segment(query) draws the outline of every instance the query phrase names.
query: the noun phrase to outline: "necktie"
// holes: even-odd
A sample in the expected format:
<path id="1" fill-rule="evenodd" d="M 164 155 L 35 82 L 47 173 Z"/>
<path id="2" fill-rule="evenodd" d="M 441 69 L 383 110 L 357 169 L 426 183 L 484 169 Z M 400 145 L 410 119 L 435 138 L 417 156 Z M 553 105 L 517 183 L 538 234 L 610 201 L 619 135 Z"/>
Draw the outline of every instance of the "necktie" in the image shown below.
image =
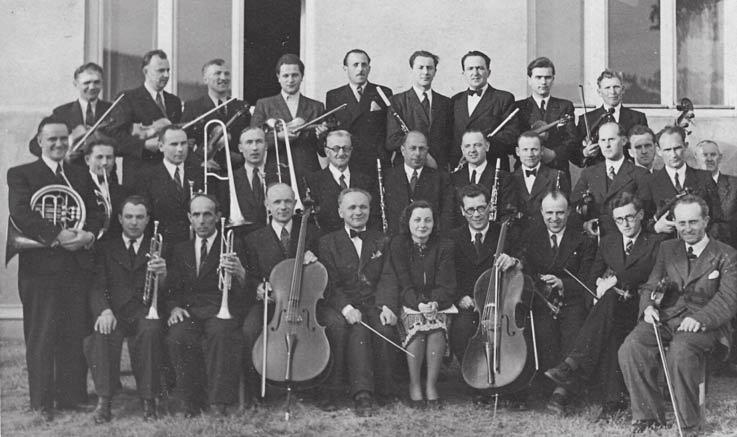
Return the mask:
<path id="1" fill-rule="evenodd" d="M 544 118 L 546 110 L 545 105 L 545 100 L 542 100 L 540 106 L 540 112 L 543 117 Z"/>
<path id="2" fill-rule="evenodd" d="M 483 236 L 481 232 L 477 232 L 474 237 L 474 245 L 476 252 L 477 256 L 479 256 L 481 252 L 482 246 L 482 238 Z"/>
<path id="3" fill-rule="evenodd" d="M 537 169 L 533 169 L 531 170 L 525 170 L 525 177 L 536 177 Z"/>
<path id="4" fill-rule="evenodd" d="M 62 184 L 66 184 L 66 180 L 65 180 L 63 171 L 62 166 L 61 164 L 58 164 L 55 173 L 56 177 L 59 181 Z"/>
<path id="5" fill-rule="evenodd" d="M 348 187 L 345 181 L 345 175 L 343 174 L 341 174 L 339 178 L 339 183 L 341 190 L 347 189 Z"/>
<path id="6" fill-rule="evenodd" d="M 690 261 L 697 259 L 697 255 L 695 254 L 692 246 L 689 246 L 687 249 L 687 259 Z"/>
<path id="7" fill-rule="evenodd" d="M 609 167 L 608 176 L 609 180 L 612 181 L 614 180 L 616 173 L 615 175 L 614 167 L 612 166 Z"/>
<path id="8" fill-rule="evenodd" d="M 629 240 L 626 244 L 625 249 L 625 255 L 628 256 L 631 254 L 632 248 L 634 244 L 633 240 Z"/>
<path id="9" fill-rule="evenodd" d="M 264 196 L 263 187 L 259 174 L 259 169 L 255 166 L 253 170 L 252 183 L 252 191 L 256 199 L 257 205 L 263 205 L 263 194 Z"/>
<path id="10" fill-rule="evenodd" d="M 174 180 L 176 184 L 177 188 L 177 189 L 180 193 L 182 190 L 182 181 L 178 165 L 175 169 L 174 176 Z"/>
<path id="11" fill-rule="evenodd" d="M 97 175 L 97 178 L 98 184 L 102 185 L 105 181 L 105 180 L 104 176 L 100 175 Z"/>
<path id="12" fill-rule="evenodd" d="M 282 229 L 280 235 L 280 243 L 284 252 L 285 256 L 288 254 L 289 248 L 290 238 L 289 233 L 284 226 Z"/>
<path id="13" fill-rule="evenodd" d="M 130 260 L 131 265 L 133 265 L 135 261 L 136 255 L 135 245 L 136 239 L 129 239 L 128 252 Z"/>
<path id="14" fill-rule="evenodd" d="M 418 182 L 418 174 L 416 168 L 412 173 L 410 181 L 410 186 L 412 193 L 414 193 L 416 186 Z"/>
<path id="15" fill-rule="evenodd" d="M 683 191 L 683 188 L 681 183 L 679 179 L 679 175 L 676 171 L 675 176 L 675 187 L 677 192 L 679 193 Z"/>
<path id="16" fill-rule="evenodd" d="M 164 116 L 166 116 L 166 109 L 162 96 L 160 92 L 158 92 L 156 96 L 156 103 L 159 108 Z"/>
<path id="17" fill-rule="evenodd" d="M 474 169 L 471 174 L 470 181 L 471 184 L 476 184 L 476 182 L 477 170 Z"/>
<path id="18" fill-rule="evenodd" d="M 356 231 L 350 228 L 349 233 L 351 239 L 357 237 L 361 239 L 362 240 L 364 239 L 366 231 Z"/>
<path id="19" fill-rule="evenodd" d="M 201 242 L 200 253 L 200 260 L 198 265 L 197 274 L 199 276 L 203 269 L 206 261 L 207 259 L 208 252 L 207 247 L 207 239 L 202 238 Z"/>
<path id="20" fill-rule="evenodd" d="M 87 126 L 91 126 L 96 122 L 95 118 L 94 113 L 92 109 L 92 103 L 88 101 L 85 117 L 85 123 Z"/>
<path id="21" fill-rule="evenodd" d="M 427 94 L 427 92 L 423 92 L 423 99 L 421 103 L 422 105 L 423 110 L 428 118 L 429 121 L 430 115 L 430 103 L 429 98 Z"/>
<path id="22" fill-rule="evenodd" d="M 224 107 L 220 106 L 224 102 L 220 99 L 218 99 L 217 104 L 220 108 L 218 110 L 219 113 L 224 116 L 227 116 L 226 107 Z"/>
<path id="23" fill-rule="evenodd" d="M 557 239 L 557 234 L 553 234 L 550 238 L 551 238 L 552 248 L 554 252 L 555 255 L 557 256 L 559 249 L 559 247 Z"/>
<path id="24" fill-rule="evenodd" d="M 482 94 L 482 90 L 480 89 L 476 90 L 468 89 L 467 92 L 469 96 L 477 95 L 480 97 Z"/>
<path id="25" fill-rule="evenodd" d="M 356 90 L 358 95 L 358 101 L 360 101 L 363 94 L 363 87 L 360 85 L 358 85 Z"/>

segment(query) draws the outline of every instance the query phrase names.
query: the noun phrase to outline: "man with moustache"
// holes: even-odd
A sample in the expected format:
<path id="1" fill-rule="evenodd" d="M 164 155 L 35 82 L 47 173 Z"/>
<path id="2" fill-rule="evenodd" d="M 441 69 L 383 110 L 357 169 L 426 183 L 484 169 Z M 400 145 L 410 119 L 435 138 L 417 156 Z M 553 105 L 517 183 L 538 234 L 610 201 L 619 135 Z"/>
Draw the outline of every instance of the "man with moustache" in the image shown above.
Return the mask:
<path id="1" fill-rule="evenodd" d="M 697 435 L 704 420 L 702 414 L 704 403 L 704 376 L 707 354 L 719 348 L 729 349 L 732 332 L 731 321 L 737 311 L 737 251 L 729 246 L 709 237 L 706 232 L 710 211 L 703 199 L 693 195 L 686 195 L 675 202 L 673 213 L 679 238 L 663 242 L 660 246 L 654 267 L 647 282 L 640 289 L 639 313 L 643 317 L 618 351 L 619 361 L 631 401 L 633 434 L 660 427 L 665 424 L 664 402 L 658 377 L 661 366 L 654 329 L 658 329 L 663 341 L 668 347 L 665 359 L 671 378 L 674 400 L 685 435 Z M 658 304 L 654 301 L 652 293 L 664 277 L 673 282 L 677 289 Z"/>
<path id="2" fill-rule="evenodd" d="M 388 338 L 399 341 L 396 329 L 397 315 L 390 309 L 391 301 L 376 288 L 381 276 L 388 239 L 379 231 L 366 229 L 370 213 L 371 194 L 359 188 L 346 188 L 340 192 L 338 199 L 339 216 L 344 222 L 344 227 L 320 238 L 320 257 L 328 272 L 327 305 L 344 316 L 342 322 L 329 326 L 333 361 L 333 371 L 328 385 L 333 388 L 342 387 L 346 372 L 350 383 L 349 393 L 354 402 L 355 414 L 360 417 L 371 416 L 375 397 L 383 403 L 396 396 L 392 378 L 395 356 L 393 346 L 369 330 L 364 323 Z M 337 392 L 331 395 L 337 398 Z"/>
<path id="3" fill-rule="evenodd" d="M 712 177 L 717 186 L 717 191 L 720 202 L 720 207 L 722 214 L 723 222 L 718 224 L 719 228 L 718 233 L 721 240 L 733 247 L 737 248 L 737 176 L 729 175 L 720 172 L 720 166 L 723 156 L 717 143 L 711 140 L 703 140 L 698 143 L 695 149 L 695 155 L 702 169 L 710 172 Z"/>
<path id="4" fill-rule="evenodd" d="M 353 151 L 352 141 L 354 137 L 347 130 L 337 130 L 329 132 L 326 139 L 325 152 L 328 159 L 328 166 L 308 176 L 308 185 L 310 193 L 318 208 L 315 218 L 323 234 L 329 233 L 344 227 L 344 220 L 340 217 L 338 199 L 340 193 L 347 188 L 359 188 L 371 193 L 372 204 L 369 226 L 375 228 L 379 225 L 380 219 L 377 215 L 378 206 L 375 200 L 378 189 L 377 182 L 367 175 L 355 169 L 352 163 Z"/>
<path id="5" fill-rule="evenodd" d="M 514 109 L 514 96 L 509 92 L 493 88 L 487 81 L 490 74 L 490 58 L 485 54 L 479 51 L 470 51 L 462 57 L 461 62 L 463 75 L 470 88 L 453 96 L 451 100 L 452 108 L 453 132 L 453 144 L 460 144 L 463 133 L 468 129 L 473 128 L 481 130 L 486 136 L 498 127 Z M 489 158 L 494 163 L 497 158 L 501 159 L 501 168 L 509 171 L 509 156 L 513 153 L 516 140 L 519 134 L 518 121 L 510 120 L 504 127 L 491 138 Z M 460 150 L 452 148 L 450 159 L 451 163 L 458 163 L 461 156 Z"/>
<path id="6" fill-rule="evenodd" d="M 457 162 L 450 162 L 453 134 L 451 118 L 451 103 L 449 98 L 436 92 L 432 88 L 432 83 L 436 73 L 439 60 L 438 56 L 427 51 L 422 50 L 413 52 L 408 61 L 412 72 L 413 81 L 411 89 L 391 97 L 392 106 L 402 119 L 410 130 L 416 130 L 422 132 L 428 140 L 429 151 L 427 164 L 431 167 L 446 170 L 449 164 L 455 166 Z M 399 123 L 390 113 L 387 117 L 387 148 L 390 152 L 394 152 L 401 148 L 405 135 Z"/>
<path id="7" fill-rule="evenodd" d="M 343 59 L 343 68 L 347 75 L 348 84 L 327 92 L 325 101 L 327 111 L 332 110 L 343 104 L 347 104 L 346 108 L 334 114 L 339 129 L 349 131 L 352 137 L 353 152 L 351 167 L 375 180 L 377 175 L 376 158 L 380 159 L 385 166 L 390 166 L 389 157 L 384 145 L 387 129 L 387 112 L 386 107 L 376 89 L 380 88 L 387 97 L 392 95 L 392 90 L 385 86 L 369 83 L 369 74 L 371 70 L 371 59 L 365 51 L 360 49 L 352 49 L 347 52 Z"/>
<path id="8" fill-rule="evenodd" d="M 633 154 L 635 165 L 643 168 L 651 174 L 655 171 L 654 167 L 656 135 L 650 128 L 644 125 L 636 125 L 629 130 L 629 143 Z"/>

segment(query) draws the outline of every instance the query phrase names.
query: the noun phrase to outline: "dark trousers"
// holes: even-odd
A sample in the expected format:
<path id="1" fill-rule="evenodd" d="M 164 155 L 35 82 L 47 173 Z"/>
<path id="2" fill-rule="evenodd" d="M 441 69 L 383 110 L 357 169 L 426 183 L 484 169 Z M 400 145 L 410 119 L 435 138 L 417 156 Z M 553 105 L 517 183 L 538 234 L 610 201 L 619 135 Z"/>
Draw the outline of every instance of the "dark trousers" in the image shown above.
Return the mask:
<path id="1" fill-rule="evenodd" d="M 533 307 L 533 312 L 537 345 L 540 358 L 540 369 L 547 369 L 556 365 L 573 349 L 577 336 L 586 317 L 586 311 L 583 301 L 565 304 L 555 320 L 550 311 L 536 300 Z"/>
<path id="2" fill-rule="evenodd" d="M 117 326 L 110 334 L 104 335 L 96 331 L 85 340 L 85 353 L 95 386 L 95 390 L 98 396 L 111 397 L 115 394 L 116 388 L 120 378 L 120 363 L 123 339 L 127 337 L 133 371 L 136 381 L 139 396 L 143 399 L 155 399 L 159 393 L 160 383 L 160 370 L 162 355 L 162 320 L 156 319 L 149 320 L 145 318 L 147 310 L 140 304 L 139 309 L 129 314 L 121 314 L 117 316 Z"/>
<path id="3" fill-rule="evenodd" d="M 692 427 L 699 426 L 703 419 L 701 413 L 705 392 L 705 363 L 707 354 L 717 346 L 719 333 L 715 330 L 695 333 L 687 332 L 674 332 L 678 325 L 674 321 L 660 329 L 661 337 L 665 345 L 670 344 L 666 354 L 666 358 L 679 414 L 684 427 Z M 652 324 L 641 321 L 627 337 L 619 350 L 619 361 L 630 396 L 633 420 L 657 420 L 665 422 L 663 397 L 660 390 L 658 375 L 661 365 L 655 334 Z"/>
<path id="4" fill-rule="evenodd" d="M 389 395 L 393 393 L 392 379 L 392 372 L 396 359 L 393 347 L 360 323 L 350 325 L 337 310 L 333 310 L 336 315 L 341 317 L 327 327 L 326 331 L 329 341 L 333 358 L 333 368 L 327 384 L 331 390 L 344 390 L 346 372 L 348 377 L 351 398 L 362 391 L 384 395 Z M 372 305 L 361 305 L 356 307 L 362 314 L 362 320 L 374 329 L 393 341 L 398 342 L 398 336 L 396 326 L 384 325 L 380 321 L 378 309 Z"/>
<path id="5" fill-rule="evenodd" d="M 460 364 L 462 361 L 469 339 L 476 333 L 478 326 L 479 314 L 473 309 L 459 309 L 459 313 L 453 317 L 453 320 L 449 330 L 449 344 L 451 352 L 456 358 Z"/>
<path id="6" fill-rule="evenodd" d="M 239 319 L 219 319 L 213 316 L 205 319 L 190 317 L 170 327 L 165 341 L 175 370 L 177 391 L 186 402 L 199 403 L 205 398 L 212 404 L 232 404 L 238 401 L 238 390 L 243 347 L 243 337 L 239 327 Z"/>
<path id="7" fill-rule="evenodd" d="M 573 359 L 581 371 L 590 379 L 598 377 L 602 385 L 603 400 L 607 402 L 614 402 L 623 400 L 626 393 L 621 371 L 618 362 L 617 352 L 626 337 L 633 329 L 637 321 L 638 303 L 636 297 L 626 301 L 621 301 L 615 291 L 607 291 L 592 309 L 580 330 L 573 347 L 567 355 L 568 358 Z"/>
<path id="8" fill-rule="evenodd" d="M 53 408 L 55 399 L 58 406 L 64 407 L 86 402 L 87 398 L 86 376 L 87 370 L 83 349 L 83 340 L 88 332 L 87 306 L 88 276 L 83 272 L 69 272 L 57 275 L 30 275 L 23 272 L 19 275 L 19 287 L 20 297 L 23 307 L 23 324 L 26 347 L 26 361 L 28 373 L 31 409 Z"/>

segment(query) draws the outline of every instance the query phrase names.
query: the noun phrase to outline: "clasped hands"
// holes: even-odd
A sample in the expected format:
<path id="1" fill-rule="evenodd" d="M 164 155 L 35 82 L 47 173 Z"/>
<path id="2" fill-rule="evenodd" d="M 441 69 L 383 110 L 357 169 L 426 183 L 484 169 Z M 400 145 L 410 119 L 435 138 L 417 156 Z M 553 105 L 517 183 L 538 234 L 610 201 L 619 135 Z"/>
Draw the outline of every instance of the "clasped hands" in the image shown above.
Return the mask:
<path id="1" fill-rule="evenodd" d="M 95 240 L 94 235 L 88 231 L 71 228 L 62 230 L 57 236 L 54 244 L 57 245 L 68 251 L 76 251 L 82 249 L 82 248 L 87 249 L 91 248 Z"/>

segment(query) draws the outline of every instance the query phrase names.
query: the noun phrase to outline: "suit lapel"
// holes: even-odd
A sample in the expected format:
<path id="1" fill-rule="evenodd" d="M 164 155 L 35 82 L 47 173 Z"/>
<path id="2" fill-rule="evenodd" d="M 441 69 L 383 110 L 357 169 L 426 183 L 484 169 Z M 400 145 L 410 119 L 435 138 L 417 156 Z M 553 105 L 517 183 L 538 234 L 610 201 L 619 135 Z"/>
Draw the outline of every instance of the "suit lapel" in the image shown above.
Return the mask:
<path id="1" fill-rule="evenodd" d="M 731 189 L 729 180 L 726 175 L 720 174 L 717 183 L 718 195 L 722 205 L 726 205 L 726 200 L 729 199 Z M 727 211 L 723 211 L 723 213 L 727 214 Z"/>
<path id="2" fill-rule="evenodd" d="M 147 263 L 148 259 L 148 251 L 150 247 L 150 238 L 143 238 L 139 247 L 133 264 L 131 268 L 134 271 L 140 268 L 143 264 Z"/>
<path id="3" fill-rule="evenodd" d="M 486 91 L 481 98 L 478 104 L 474 109 L 473 113 L 469 115 L 469 119 L 468 123 L 470 123 L 477 118 L 483 113 L 487 110 L 491 103 L 492 95 L 494 93 L 494 89 L 489 84 Z M 468 96 L 466 93 L 466 100 Z"/>
<path id="4" fill-rule="evenodd" d="M 624 266 L 625 268 L 629 267 L 637 262 L 641 258 L 647 254 L 648 242 L 649 238 L 641 230 L 641 232 L 634 244 L 631 251 L 630 255 L 626 257 Z M 623 240 L 621 238 L 619 244 L 622 254 L 624 254 Z"/>
<path id="5" fill-rule="evenodd" d="M 623 186 L 627 185 L 632 179 L 631 171 L 633 164 L 630 164 L 629 161 L 625 160 L 620 167 L 619 172 L 615 175 L 614 179 L 610 184 L 608 189 L 606 192 L 605 200 L 607 200 L 612 196 L 617 193 L 621 190 Z M 605 170 L 606 173 L 606 167 Z"/>
<path id="6" fill-rule="evenodd" d="M 219 264 L 219 260 L 220 254 L 219 252 L 220 236 L 218 231 L 218 235 L 215 239 L 212 245 L 209 249 L 205 263 L 198 275 L 198 280 L 205 277 L 209 272 L 216 268 Z M 195 248 L 195 250 L 199 250 L 201 248 Z"/>
<path id="7" fill-rule="evenodd" d="M 544 170 L 544 167 L 541 165 L 532 187 L 529 198 L 534 198 L 543 191 L 549 186 L 550 179 L 550 175 L 548 171 Z"/>
<path id="8" fill-rule="evenodd" d="M 689 270 L 687 256 L 686 257 L 685 243 L 679 242 L 675 251 L 674 255 L 674 259 L 672 264 L 677 272 L 680 276 L 682 280 L 681 283 L 685 285 L 689 275 L 688 276 Z"/>
<path id="9" fill-rule="evenodd" d="M 280 92 L 275 100 L 277 112 L 281 114 L 282 118 L 287 122 L 291 121 L 293 118 L 290 111 L 288 106 L 282 94 Z M 300 98 L 298 104 L 297 111 L 297 115 L 299 115 L 301 110 L 302 102 L 302 97 L 300 93 Z"/>
<path id="10" fill-rule="evenodd" d="M 602 198 L 605 198 L 607 194 L 606 184 L 605 180 L 607 176 L 606 175 L 606 167 L 604 163 L 598 168 L 594 167 L 592 171 L 591 188 L 592 193 L 595 195 L 598 193 Z"/>
<path id="11" fill-rule="evenodd" d="M 700 255 L 692 264 L 688 277 L 684 284 L 684 288 L 693 282 L 697 280 L 714 269 L 713 260 L 715 257 L 713 248 L 714 244 L 711 240 L 709 242 Z"/>
<path id="12" fill-rule="evenodd" d="M 123 242 L 122 238 L 117 238 L 117 242 L 115 244 L 111 249 L 111 257 L 126 269 L 128 270 L 132 270 L 133 266 L 131 263 L 130 257 L 128 253 L 127 248 Z M 139 249 L 137 257 L 141 254 L 142 245 Z"/>

